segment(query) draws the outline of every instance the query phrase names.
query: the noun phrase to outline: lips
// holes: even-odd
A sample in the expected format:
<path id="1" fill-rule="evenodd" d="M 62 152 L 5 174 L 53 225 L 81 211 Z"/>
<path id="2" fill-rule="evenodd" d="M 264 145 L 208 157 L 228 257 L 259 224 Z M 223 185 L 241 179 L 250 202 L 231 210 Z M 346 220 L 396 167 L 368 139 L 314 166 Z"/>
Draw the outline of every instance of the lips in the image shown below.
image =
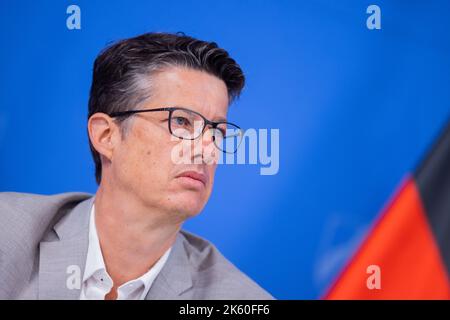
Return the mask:
<path id="1" fill-rule="evenodd" d="M 201 182 L 206 186 L 207 178 L 205 174 L 199 172 L 193 171 L 185 171 L 178 175 L 177 178 L 182 177 L 190 178 Z"/>

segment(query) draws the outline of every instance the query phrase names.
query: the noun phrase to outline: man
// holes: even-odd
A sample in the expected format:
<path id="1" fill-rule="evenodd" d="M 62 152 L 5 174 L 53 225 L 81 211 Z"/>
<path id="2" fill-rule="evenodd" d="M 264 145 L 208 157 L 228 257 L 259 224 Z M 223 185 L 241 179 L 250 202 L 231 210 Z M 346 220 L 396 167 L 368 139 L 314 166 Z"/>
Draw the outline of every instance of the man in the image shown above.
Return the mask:
<path id="1" fill-rule="evenodd" d="M 239 127 L 227 121 L 227 111 L 232 100 L 238 96 L 244 85 L 244 76 L 239 66 L 226 52 L 215 44 L 198 40 L 180 34 L 150 33 L 120 41 L 102 51 L 95 61 L 89 103 L 88 132 L 99 186 L 95 195 L 72 193 L 49 196 L 12 193 L 0 194 L 0 298 L 29 299 L 271 299 L 271 296 L 224 258 L 211 243 L 181 229 L 183 222 L 201 212 L 209 197 L 212 189 L 219 152 L 235 152 L 241 135 Z M 227 137 L 238 142 L 233 145 L 225 143 Z"/>

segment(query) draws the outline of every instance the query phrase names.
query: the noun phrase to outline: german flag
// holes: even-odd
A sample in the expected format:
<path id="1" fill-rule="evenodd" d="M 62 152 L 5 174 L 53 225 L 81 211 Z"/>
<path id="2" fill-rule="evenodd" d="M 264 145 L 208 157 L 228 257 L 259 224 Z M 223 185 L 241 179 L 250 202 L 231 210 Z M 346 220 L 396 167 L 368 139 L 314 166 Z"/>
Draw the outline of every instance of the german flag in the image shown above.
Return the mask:
<path id="1" fill-rule="evenodd" d="M 395 195 L 382 212 L 366 238 L 346 267 L 324 297 L 326 299 L 450 299 L 449 277 L 450 273 L 450 121 L 440 137 L 424 160 L 414 172 L 406 177 Z"/>

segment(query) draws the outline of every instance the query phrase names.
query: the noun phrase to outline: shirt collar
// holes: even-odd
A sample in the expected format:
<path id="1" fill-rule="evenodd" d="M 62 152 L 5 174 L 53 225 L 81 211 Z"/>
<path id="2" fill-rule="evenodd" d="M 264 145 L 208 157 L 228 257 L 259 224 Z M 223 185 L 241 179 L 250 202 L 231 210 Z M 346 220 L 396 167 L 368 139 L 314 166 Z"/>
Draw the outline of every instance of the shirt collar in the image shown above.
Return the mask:
<path id="1" fill-rule="evenodd" d="M 150 268 L 148 272 L 147 272 L 139 278 L 143 283 L 145 288 L 143 294 L 145 296 L 149 290 L 154 281 L 165 264 L 171 251 L 172 247 L 170 247 L 156 263 Z"/>
<path id="2" fill-rule="evenodd" d="M 85 272 L 84 273 L 83 282 L 87 280 L 97 272 L 102 270 L 106 272 L 106 269 L 100 245 L 95 223 L 95 208 L 93 203 L 92 205 L 90 216 L 89 229 L 89 241 Z"/>

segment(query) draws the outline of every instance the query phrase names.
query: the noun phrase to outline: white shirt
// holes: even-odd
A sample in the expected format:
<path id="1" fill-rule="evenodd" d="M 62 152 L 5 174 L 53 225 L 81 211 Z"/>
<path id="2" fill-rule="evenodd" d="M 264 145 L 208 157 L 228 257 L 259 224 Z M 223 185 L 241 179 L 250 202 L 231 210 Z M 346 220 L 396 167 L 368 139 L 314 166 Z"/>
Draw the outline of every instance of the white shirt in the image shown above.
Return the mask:
<path id="1" fill-rule="evenodd" d="M 80 300 L 103 300 L 106 294 L 108 294 L 113 286 L 113 282 L 106 270 L 102 254 L 95 224 L 95 210 L 93 204 L 90 215 L 89 232 L 89 240 L 86 264 L 81 289 Z M 138 278 L 127 282 L 120 286 L 117 291 L 118 295 L 117 300 L 143 300 L 147 294 L 153 282 L 166 262 L 172 248 L 169 248 L 150 270 Z"/>

